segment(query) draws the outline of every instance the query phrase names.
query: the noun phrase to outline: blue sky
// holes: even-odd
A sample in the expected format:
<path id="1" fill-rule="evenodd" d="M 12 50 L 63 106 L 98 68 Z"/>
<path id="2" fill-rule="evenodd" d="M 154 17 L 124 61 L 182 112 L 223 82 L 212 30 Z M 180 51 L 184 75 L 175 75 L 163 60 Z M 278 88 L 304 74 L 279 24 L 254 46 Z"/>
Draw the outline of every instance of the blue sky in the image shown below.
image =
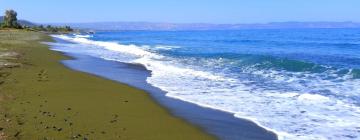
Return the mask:
<path id="1" fill-rule="evenodd" d="M 64 23 L 73 22 L 89 22 L 112 21 L 137 21 L 160 22 L 189 23 L 262 23 L 271 22 L 294 21 L 349 21 L 360 22 L 360 0 L 0 0 L 0 12 L 4 13 L 5 9 L 13 9 L 18 12 L 19 18 L 41 23 L 51 23 L 60 22 Z"/>

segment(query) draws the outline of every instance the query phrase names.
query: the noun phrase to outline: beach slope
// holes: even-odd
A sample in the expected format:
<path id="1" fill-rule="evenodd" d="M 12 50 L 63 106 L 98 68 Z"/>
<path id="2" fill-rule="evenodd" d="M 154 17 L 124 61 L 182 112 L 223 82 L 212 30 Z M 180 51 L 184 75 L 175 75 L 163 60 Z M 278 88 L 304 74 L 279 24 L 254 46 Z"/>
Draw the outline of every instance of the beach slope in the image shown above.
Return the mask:
<path id="1" fill-rule="evenodd" d="M 66 59 L 70 59 L 57 52 L 49 50 L 48 46 L 40 43 L 53 40 L 45 34 L 41 33 L 18 31 L 0 31 L 0 70 L 0 139 L 42 139 L 46 140 L 55 139 L 104 139 L 108 140 L 115 139 L 138 140 L 198 140 L 213 139 L 215 138 L 203 132 L 203 131 L 178 118 L 171 116 L 169 112 L 154 102 L 148 94 L 143 91 L 105 79 L 80 72 L 73 71 L 63 66 L 59 61 Z"/>

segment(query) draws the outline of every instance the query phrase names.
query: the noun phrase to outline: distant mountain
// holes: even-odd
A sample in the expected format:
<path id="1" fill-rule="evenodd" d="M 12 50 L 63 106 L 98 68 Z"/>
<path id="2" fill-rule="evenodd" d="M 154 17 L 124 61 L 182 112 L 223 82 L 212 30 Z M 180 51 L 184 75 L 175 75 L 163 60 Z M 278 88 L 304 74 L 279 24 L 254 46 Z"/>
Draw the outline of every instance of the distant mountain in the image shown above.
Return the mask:
<path id="1" fill-rule="evenodd" d="M 18 22 L 19 24 L 25 26 L 23 25 L 27 26 L 31 26 L 30 27 L 38 25 L 34 23 L 26 20 L 18 20 Z M 0 23 L 2 23 L 4 18 L 3 16 L 0 16 Z"/>
<path id="2" fill-rule="evenodd" d="M 360 23 L 350 22 L 277 22 L 261 24 L 208 24 L 204 23 L 188 24 L 164 23 L 137 22 L 98 22 L 96 23 L 85 23 L 51 24 L 54 25 L 68 25 L 74 28 L 85 29 L 100 30 L 105 31 L 110 30 L 161 30 L 165 31 L 188 30 L 227 30 L 248 29 L 275 29 L 298 28 L 360 28 Z"/>

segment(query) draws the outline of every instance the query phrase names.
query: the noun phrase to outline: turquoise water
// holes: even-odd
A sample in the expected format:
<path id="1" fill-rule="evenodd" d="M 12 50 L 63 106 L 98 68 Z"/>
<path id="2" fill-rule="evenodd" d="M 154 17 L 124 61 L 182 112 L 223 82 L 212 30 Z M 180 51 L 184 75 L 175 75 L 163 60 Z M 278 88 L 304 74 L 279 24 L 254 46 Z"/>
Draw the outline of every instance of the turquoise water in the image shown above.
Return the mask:
<path id="1" fill-rule="evenodd" d="M 232 113 L 237 117 L 252 120 L 261 126 L 278 134 L 280 139 L 303 139 L 316 140 L 337 139 L 352 140 L 360 138 L 360 29 L 282 29 L 280 30 L 251 30 L 229 31 L 191 31 L 171 32 L 139 31 L 117 32 L 100 32 L 93 35 L 66 35 L 54 36 L 79 44 L 66 46 L 65 51 L 84 54 L 108 60 L 145 65 L 147 69 L 152 71 L 151 76 L 146 79 L 148 83 L 167 92 L 166 96 L 204 106 Z"/>

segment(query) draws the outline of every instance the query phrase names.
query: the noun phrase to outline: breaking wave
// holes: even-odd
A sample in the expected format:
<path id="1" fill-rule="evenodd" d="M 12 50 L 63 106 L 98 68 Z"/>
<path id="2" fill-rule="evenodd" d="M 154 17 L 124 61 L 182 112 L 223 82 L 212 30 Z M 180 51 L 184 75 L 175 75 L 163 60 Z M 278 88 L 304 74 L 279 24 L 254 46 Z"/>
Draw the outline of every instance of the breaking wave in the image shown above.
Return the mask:
<path id="1" fill-rule="evenodd" d="M 167 92 L 166 96 L 197 104 L 201 106 L 233 113 L 235 117 L 251 120 L 261 126 L 278 134 L 279 139 L 294 140 L 324 140 L 333 139 L 352 140 L 360 138 L 360 102 L 359 98 L 360 90 L 359 69 L 339 68 L 307 62 L 282 58 L 276 58 L 271 56 L 253 55 L 212 54 L 208 56 L 175 56 L 161 54 L 161 51 L 182 48 L 169 46 L 123 45 L 118 42 L 100 41 L 91 40 L 91 36 L 80 36 L 54 35 L 54 37 L 76 43 L 78 45 L 63 45 L 63 51 L 83 53 L 104 59 L 143 65 L 152 72 L 147 82 Z"/>

